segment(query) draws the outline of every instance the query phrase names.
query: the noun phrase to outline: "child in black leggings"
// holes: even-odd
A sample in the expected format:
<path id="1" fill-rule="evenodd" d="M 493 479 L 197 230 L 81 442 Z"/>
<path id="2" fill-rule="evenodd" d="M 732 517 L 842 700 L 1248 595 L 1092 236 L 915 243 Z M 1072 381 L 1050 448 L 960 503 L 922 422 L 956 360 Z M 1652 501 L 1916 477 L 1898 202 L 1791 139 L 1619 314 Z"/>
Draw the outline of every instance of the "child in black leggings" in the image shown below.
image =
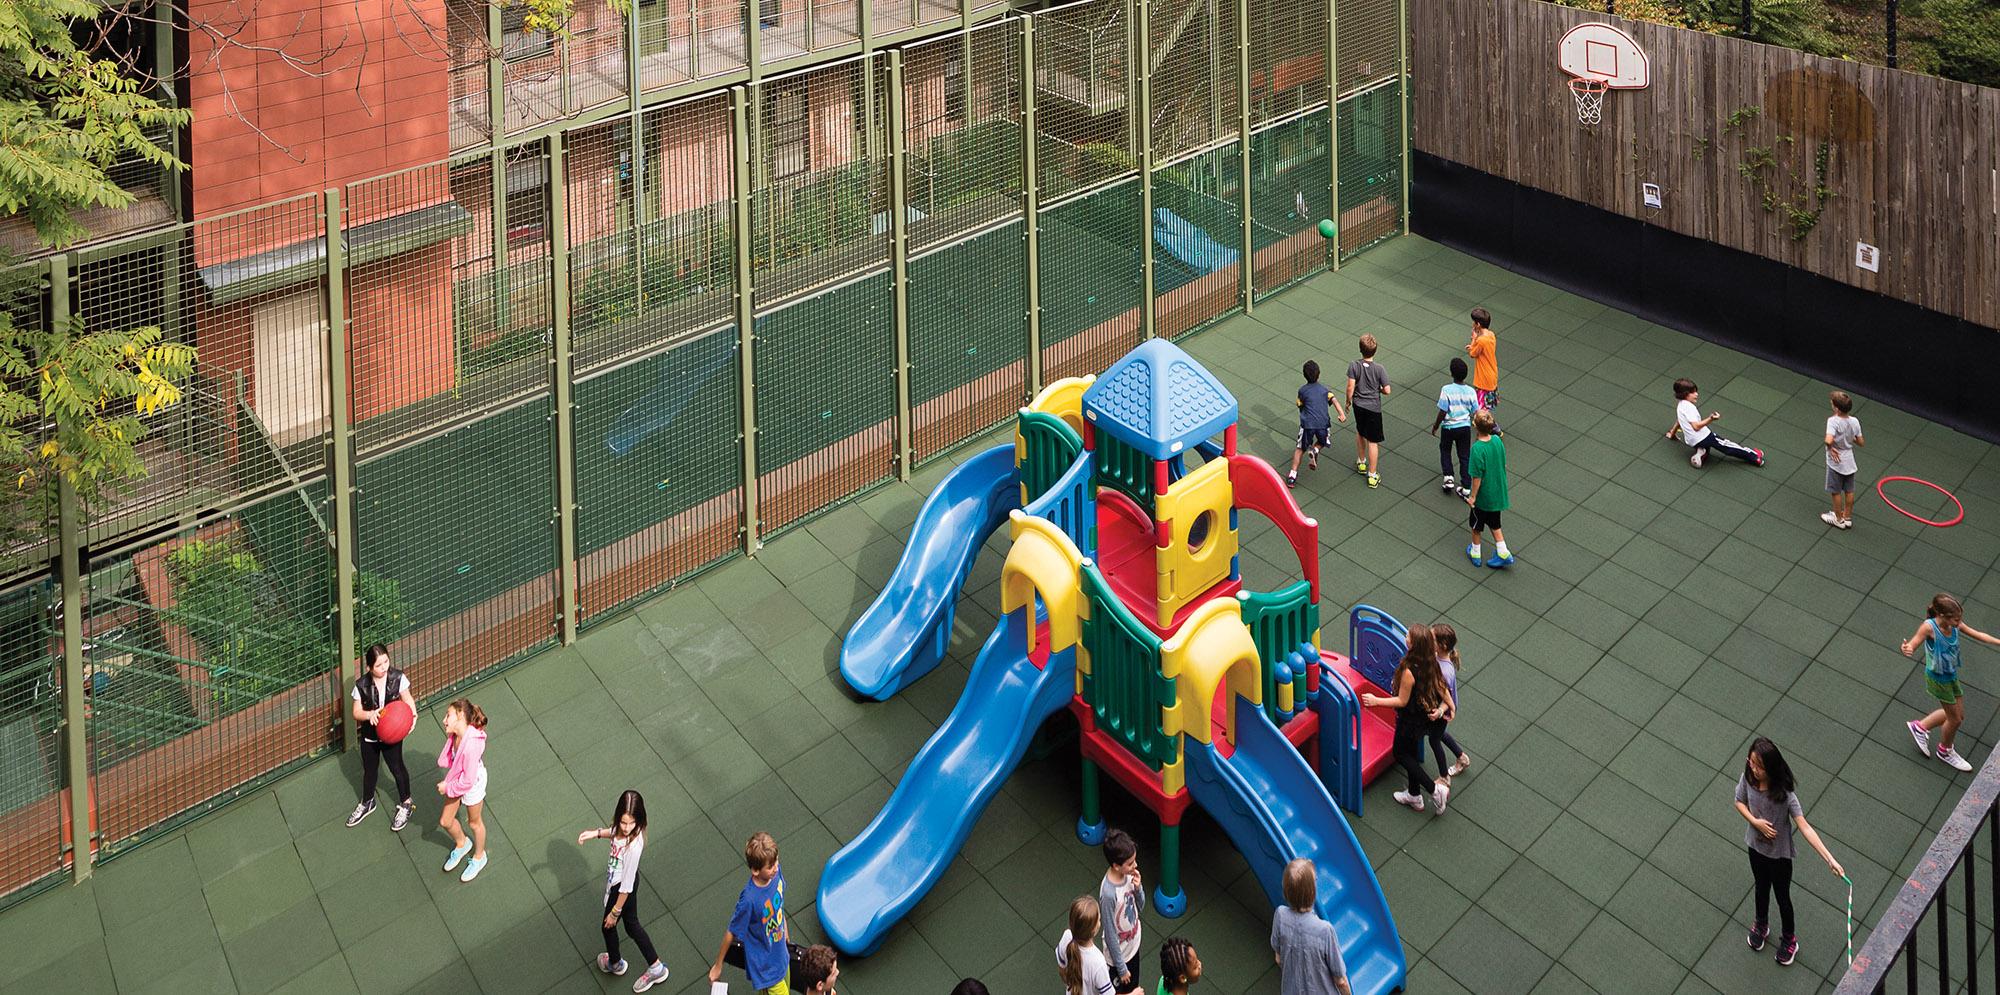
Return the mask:
<path id="1" fill-rule="evenodd" d="M 627 962 L 620 957 L 617 927 L 621 922 L 627 934 L 637 946 L 649 967 L 633 985 L 634 992 L 643 992 L 667 978 L 669 970 L 659 957 L 639 918 L 636 901 L 639 863 L 645 843 L 646 814 L 642 796 L 635 790 L 627 790 L 618 798 L 611 827 L 582 831 L 578 837 L 579 846 L 598 837 L 612 840 L 607 867 L 607 882 L 602 930 L 606 951 L 597 958 L 597 967 L 604 974 L 622 976 L 628 970 Z"/>
<path id="2" fill-rule="evenodd" d="M 345 823 L 353 828 L 375 810 L 380 766 L 386 762 L 393 778 L 399 800 L 391 824 L 391 830 L 400 831 L 405 827 L 414 807 L 409 774 L 404 761 L 402 742 L 384 743 L 377 736 L 376 721 L 390 702 L 401 700 L 415 713 L 416 703 L 405 673 L 392 665 L 386 645 L 374 644 L 365 651 L 362 667 L 350 694 L 352 716 L 357 724 L 357 736 L 363 775 L 362 796 Z"/>
<path id="3" fill-rule="evenodd" d="M 1396 709 L 1396 722 L 1391 757 L 1406 771 L 1407 789 L 1393 794 L 1396 801 L 1420 812 L 1425 809 L 1425 794 L 1431 795 L 1437 814 L 1443 814 L 1448 796 L 1447 785 L 1431 779 L 1423 765 L 1424 742 L 1434 719 L 1450 716 L 1450 700 L 1437 665 L 1435 643 L 1428 627 L 1420 624 L 1410 627 L 1407 649 L 1392 680 L 1397 694 L 1392 698 L 1366 693 L 1360 697 L 1363 707 L 1390 707 Z"/>
<path id="4" fill-rule="evenodd" d="M 1441 773 L 1439 780 L 1446 783 L 1469 768 L 1470 758 L 1449 731 L 1450 718 L 1433 719 L 1428 732 L 1428 739 Z M 1436 647 L 1440 675 L 1448 691 L 1454 719 L 1458 695 L 1458 674 L 1460 663 L 1456 648 L 1457 640 L 1455 629 L 1447 623 L 1440 622 L 1431 626 L 1431 634 Z"/>
<path id="5" fill-rule="evenodd" d="M 1768 916 L 1770 897 L 1775 892 L 1781 918 L 1781 941 L 1775 957 L 1778 964 L 1788 966 L 1794 962 L 1799 947 L 1790 892 L 1794 852 L 1793 825 L 1838 877 L 1845 877 L 1844 870 L 1806 820 L 1796 794 L 1793 774 L 1777 747 L 1767 738 L 1759 737 L 1751 744 L 1743 773 L 1735 787 L 1734 806 L 1749 824 L 1745 839 L 1755 883 L 1755 920 L 1746 940 L 1751 950 L 1761 950 L 1769 935 Z"/>

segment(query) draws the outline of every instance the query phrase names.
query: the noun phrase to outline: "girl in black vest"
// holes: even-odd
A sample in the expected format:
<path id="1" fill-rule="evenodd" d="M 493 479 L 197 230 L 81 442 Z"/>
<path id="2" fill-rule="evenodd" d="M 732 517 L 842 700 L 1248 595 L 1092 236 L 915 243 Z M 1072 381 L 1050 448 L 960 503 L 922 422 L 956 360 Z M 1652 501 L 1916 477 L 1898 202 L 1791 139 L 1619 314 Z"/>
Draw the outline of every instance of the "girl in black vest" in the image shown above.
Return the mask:
<path id="1" fill-rule="evenodd" d="M 399 831 L 405 826 L 414 807 L 409 776 L 403 757 L 403 743 L 384 744 L 377 737 L 375 721 L 388 701 L 401 700 L 415 712 L 416 703 L 404 673 L 391 665 L 387 646 L 378 643 L 369 647 L 364 656 L 363 666 L 352 691 L 352 717 L 356 721 L 363 775 L 361 800 L 347 819 L 348 828 L 357 825 L 375 810 L 380 761 L 387 761 L 400 799 L 391 825 L 392 830 Z"/>

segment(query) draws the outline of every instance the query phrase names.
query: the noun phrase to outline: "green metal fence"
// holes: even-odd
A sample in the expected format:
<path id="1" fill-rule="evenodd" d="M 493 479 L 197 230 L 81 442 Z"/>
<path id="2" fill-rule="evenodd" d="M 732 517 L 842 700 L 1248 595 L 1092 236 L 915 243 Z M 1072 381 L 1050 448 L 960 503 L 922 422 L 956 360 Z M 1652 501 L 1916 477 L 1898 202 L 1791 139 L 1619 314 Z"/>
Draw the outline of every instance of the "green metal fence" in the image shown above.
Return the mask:
<path id="1" fill-rule="evenodd" d="M 597 622 L 1004 421 L 1045 382 L 1097 370 L 1146 337 L 1185 335 L 1403 229 L 1405 128 L 1394 0 L 1337 0 L 1344 33 L 1336 39 L 1326 6 L 1263 0 L 1088 0 L 687 98 L 305 197 L 50 257 L 0 273 L 0 310 L 22 323 L 81 319 L 89 329 L 156 325 L 201 353 L 186 402 L 146 419 L 145 480 L 92 506 L 37 493 L 13 502 L 0 591 L 0 899 L 76 874 L 351 739 L 343 703 L 360 649 L 380 641 L 432 701 Z M 699 79 L 745 59 L 697 22 L 704 7 L 640 5 L 650 73 Z M 840 45 L 852 7 L 774 8 L 783 21 L 763 44 Z M 523 92 L 501 111 L 539 121 L 595 98 Z M 603 47 L 587 32 L 548 52 L 508 56 L 507 69 Z M 927 24 L 942 8 L 923 0 L 896 15 Z M 1338 216 L 1338 253 L 1315 229 Z"/>

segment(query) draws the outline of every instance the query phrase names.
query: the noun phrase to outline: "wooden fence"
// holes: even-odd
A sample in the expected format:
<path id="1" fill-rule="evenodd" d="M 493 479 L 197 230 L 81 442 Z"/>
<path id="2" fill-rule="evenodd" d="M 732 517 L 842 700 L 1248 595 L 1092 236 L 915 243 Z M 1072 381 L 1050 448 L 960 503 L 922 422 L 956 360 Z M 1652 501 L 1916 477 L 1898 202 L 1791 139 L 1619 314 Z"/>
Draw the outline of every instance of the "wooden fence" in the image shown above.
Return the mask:
<path id="1" fill-rule="evenodd" d="M 1709 240 L 1990 327 L 2000 321 L 2000 90 L 1810 55 L 1801 52 L 1529 0 L 1412 0 L 1413 148 L 1503 178 L 1698 238 Z M 1608 22 L 1632 34 L 1650 58 L 1651 87 L 1608 93 L 1599 125 L 1583 126 L 1556 59 L 1557 40 L 1574 24 Z M 1857 265 L 1857 242 L 1880 248 L 1878 273 Z M 1643 184 L 1659 185 L 1662 207 L 1645 206 Z"/>

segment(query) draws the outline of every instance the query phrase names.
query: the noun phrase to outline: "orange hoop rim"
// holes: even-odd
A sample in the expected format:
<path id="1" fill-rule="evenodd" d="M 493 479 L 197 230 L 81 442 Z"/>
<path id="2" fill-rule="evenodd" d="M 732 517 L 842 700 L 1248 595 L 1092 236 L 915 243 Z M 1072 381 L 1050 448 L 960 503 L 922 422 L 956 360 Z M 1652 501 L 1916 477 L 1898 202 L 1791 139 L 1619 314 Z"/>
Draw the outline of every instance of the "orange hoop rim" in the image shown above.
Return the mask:
<path id="1" fill-rule="evenodd" d="M 1601 94 L 1607 92 L 1609 88 L 1607 81 L 1588 77 L 1572 77 L 1568 83 L 1570 89 L 1580 95 Z"/>

